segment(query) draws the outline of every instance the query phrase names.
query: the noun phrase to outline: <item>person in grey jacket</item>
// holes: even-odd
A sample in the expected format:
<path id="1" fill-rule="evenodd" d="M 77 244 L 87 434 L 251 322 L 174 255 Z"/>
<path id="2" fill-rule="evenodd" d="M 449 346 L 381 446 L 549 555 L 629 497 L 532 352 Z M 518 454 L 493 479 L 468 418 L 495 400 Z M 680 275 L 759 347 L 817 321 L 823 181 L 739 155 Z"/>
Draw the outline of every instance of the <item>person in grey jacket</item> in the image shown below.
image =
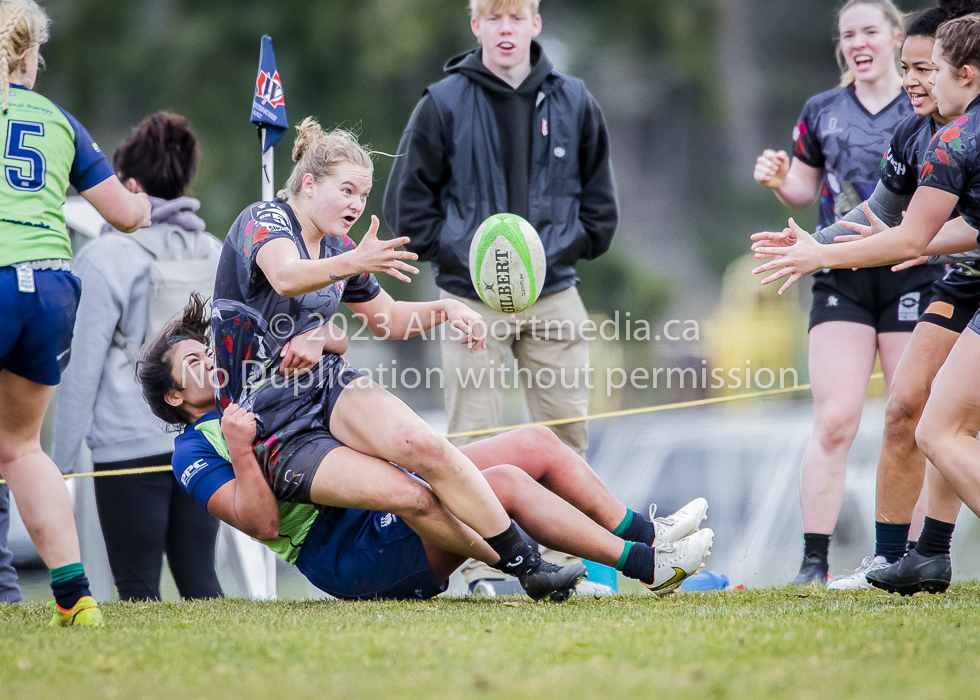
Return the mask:
<path id="1" fill-rule="evenodd" d="M 82 292 L 72 345 L 73 360 L 56 397 L 52 458 L 64 473 L 74 470 L 84 438 L 90 448 L 96 471 L 125 468 L 170 465 L 175 436 L 147 408 L 135 378 L 135 369 L 116 331 L 125 337 L 128 347 L 140 348 L 146 335 L 152 254 L 134 240 L 118 235 L 107 225 L 100 238 L 83 248 L 76 260 L 75 274 L 82 280 Z M 96 478 L 96 503 L 112 574 L 121 600 L 158 600 L 163 552 L 182 598 L 209 598 L 222 596 L 213 561 L 219 521 L 197 508 L 168 472 Z M 196 214 L 201 202 L 183 195 L 194 175 L 199 160 L 196 139 L 185 117 L 162 111 L 147 117 L 115 154 L 112 165 L 128 190 L 150 195 L 152 226 L 144 232 L 158 250 L 168 246 L 169 229 L 155 225 L 168 223 L 185 231 L 188 238 L 173 237 L 170 246 L 197 245 L 199 236 L 207 237 L 215 260 L 220 254 L 220 242 L 205 232 L 205 222 Z"/>

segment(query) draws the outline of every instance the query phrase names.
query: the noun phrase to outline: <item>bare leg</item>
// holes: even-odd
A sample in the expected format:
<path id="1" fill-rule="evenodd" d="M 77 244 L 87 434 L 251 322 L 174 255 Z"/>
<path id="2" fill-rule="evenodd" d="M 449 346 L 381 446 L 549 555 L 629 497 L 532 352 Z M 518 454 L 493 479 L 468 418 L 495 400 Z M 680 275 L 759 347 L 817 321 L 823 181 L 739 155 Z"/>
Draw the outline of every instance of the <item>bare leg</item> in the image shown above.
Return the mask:
<path id="1" fill-rule="evenodd" d="M 534 480 L 609 531 L 617 527 L 626 515 L 626 508 L 612 495 L 589 465 L 573 450 L 566 445 L 549 429 L 539 426 L 532 426 L 464 445 L 461 450 L 481 471 L 500 464 L 513 465 L 525 472 Z"/>
<path id="2" fill-rule="evenodd" d="M 888 398 L 882 445 L 878 460 L 876 502 L 876 518 L 877 522 L 900 523 L 911 522 L 915 506 L 921 492 L 927 461 L 915 441 L 915 430 L 931 390 L 932 382 L 956 341 L 959 334 L 931 323 L 920 323 L 916 327 L 896 367 Z"/>
<path id="3" fill-rule="evenodd" d="M 602 527 L 576 508 L 536 482 L 530 475 L 515 466 L 499 465 L 487 469 L 483 473 L 507 511 L 534 540 L 547 547 L 614 567 L 624 551 L 625 542 Z"/>
<path id="4" fill-rule="evenodd" d="M 860 324 L 834 321 L 817 325 L 810 331 L 808 364 L 814 404 L 814 430 L 803 460 L 801 479 L 801 506 L 804 532 L 832 534 L 842 505 L 847 453 L 858 430 L 868 382 L 874 363 L 877 345 L 874 328 Z"/>
<path id="5" fill-rule="evenodd" d="M 439 435 L 398 398 L 364 377 L 347 386 L 340 395 L 330 421 L 330 432 L 346 445 L 363 454 L 399 464 L 423 477 L 449 511 L 485 538 L 500 534 L 510 526 L 510 519 L 477 468 L 460 451 Z"/>
<path id="6" fill-rule="evenodd" d="M 928 494 L 928 506 L 927 515 L 933 519 L 954 524 L 961 508 L 962 502 L 939 471 L 930 464 L 926 471 L 926 478 Z"/>
<path id="7" fill-rule="evenodd" d="M 980 399 L 970 378 L 974 376 L 980 360 L 980 336 L 968 327 L 956 342 L 946 362 L 937 375 L 930 398 L 926 405 L 916 433 L 917 442 L 923 451 L 945 478 L 951 488 L 975 514 L 980 514 L 980 442 L 976 439 L 980 428 Z"/>
<path id="8" fill-rule="evenodd" d="M 40 431 L 45 412 L 54 394 L 55 387 L 38 384 L 5 370 L 0 370 L 0 474 L 7 482 L 16 499 L 21 516 L 36 548 L 50 570 L 80 561 L 80 552 L 70 496 L 59 469 L 42 450 L 40 443 Z"/>
<path id="9" fill-rule="evenodd" d="M 448 511 L 425 483 L 383 460 L 366 456 L 346 447 L 339 447 L 326 454 L 314 476 L 310 493 L 312 502 L 322 505 L 389 512 L 399 516 L 431 546 L 493 564 L 500 559 L 485 541 Z"/>

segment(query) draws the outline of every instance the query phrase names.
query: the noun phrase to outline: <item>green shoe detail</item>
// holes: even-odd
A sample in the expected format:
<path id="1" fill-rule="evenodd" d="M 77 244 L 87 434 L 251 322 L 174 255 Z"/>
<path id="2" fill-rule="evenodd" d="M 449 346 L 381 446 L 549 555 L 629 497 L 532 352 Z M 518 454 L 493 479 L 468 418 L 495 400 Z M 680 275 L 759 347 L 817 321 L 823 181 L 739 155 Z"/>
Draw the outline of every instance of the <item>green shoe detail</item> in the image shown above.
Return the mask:
<path id="1" fill-rule="evenodd" d="M 72 608 L 64 609 L 57 605 L 55 601 L 49 601 L 48 606 L 54 608 L 54 615 L 49 625 L 53 627 L 83 626 L 104 627 L 105 623 L 102 613 L 95 600 L 90 596 L 84 596 L 78 600 Z"/>

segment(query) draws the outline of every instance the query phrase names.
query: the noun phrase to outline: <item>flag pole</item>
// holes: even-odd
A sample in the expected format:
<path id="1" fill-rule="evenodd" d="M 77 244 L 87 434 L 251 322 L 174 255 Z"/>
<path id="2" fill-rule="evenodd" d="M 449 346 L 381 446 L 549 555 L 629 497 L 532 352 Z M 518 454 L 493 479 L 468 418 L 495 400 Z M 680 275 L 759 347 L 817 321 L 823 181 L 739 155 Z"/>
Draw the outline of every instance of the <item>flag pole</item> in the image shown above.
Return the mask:
<path id="1" fill-rule="evenodd" d="M 270 147 L 266 151 L 262 153 L 262 201 L 271 201 L 274 197 L 274 190 L 273 186 L 274 178 L 274 147 Z M 260 142 L 265 143 L 266 130 L 264 127 L 260 129 Z"/>

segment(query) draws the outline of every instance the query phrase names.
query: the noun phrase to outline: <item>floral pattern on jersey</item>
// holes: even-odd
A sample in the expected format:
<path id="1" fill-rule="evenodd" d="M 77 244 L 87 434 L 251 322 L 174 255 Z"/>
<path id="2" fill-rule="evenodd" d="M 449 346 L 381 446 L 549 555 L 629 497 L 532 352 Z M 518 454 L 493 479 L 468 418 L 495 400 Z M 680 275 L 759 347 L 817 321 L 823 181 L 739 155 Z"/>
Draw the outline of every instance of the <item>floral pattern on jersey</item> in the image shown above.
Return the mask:
<path id="1" fill-rule="evenodd" d="M 234 308 L 222 308 L 222 304 L 215 304 L 212 310 L 212 331 L 215 344 L 215 364 L 217 371 L 216 398 L 222 410 L 232 403 L 242 404 L 249 389 L 264 373 L 270 364 L 263 350 L 263 335 L 255 318 L 244 309 Z"/>
<path id="2" fill-rule="evenodd" d="M 808 130 L 805 121 L 800 120 L 794 128 L 793 134 L 794 148 L 795 155 L 800 155 L 804 153 L 806 149 L 806 145 L 804 139 L 808 133 Z"/>
<path id="3" fill-rule="evenodd" d="M 924 155 L 923 162 L 919 172 L 919 183 L 939 182 L 940 176 L 936 168 L 943 166 L 948 169 L 959 170 L 967 150 L 964 141 L 965 134 L 961 132 L 960 127 L 966 125 L 969 120 L 968 115 L 963 115 L 944 128 L 937 131 Z"/>

